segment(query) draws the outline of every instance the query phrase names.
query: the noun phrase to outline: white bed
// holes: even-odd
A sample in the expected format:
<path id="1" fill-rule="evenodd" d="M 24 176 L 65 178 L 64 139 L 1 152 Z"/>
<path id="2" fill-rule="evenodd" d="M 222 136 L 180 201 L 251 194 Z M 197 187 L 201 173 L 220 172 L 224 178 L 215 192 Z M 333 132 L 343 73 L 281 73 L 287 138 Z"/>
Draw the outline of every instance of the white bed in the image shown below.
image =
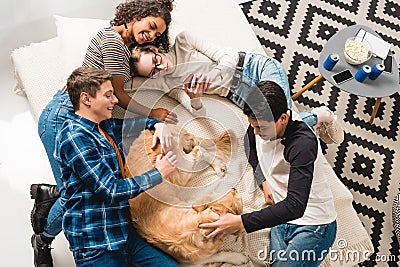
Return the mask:
<path id="1" fill-rule="evenodd" d="M 12 53 L 12 60 L 15 67 L 15 74 L 17 82 L 17 88 L 25 93 L 31 106 L 32 113 L 36 120 L 44 107 L 50 100 L 55 91 L 59 89 L 63 83 L 64 78 L 76 67 L 80 66 L 89 38 L 103 25 L 107 25 L 108 21 L 74 18 L 56 17 L 57 37 L 38 43 L 16 49 Z M 175 0 L 175 9 L 173 13 L 173 24 L 170 32 L 172 36 L 184 29 L 193 31 L 215 43 L 225 46 L 229 46 L 245 51 L 265 53 L 239 7 L 230 0 L 201 0 Z M 163 96 L 157 105 L 171 109 L 176 108 L 175 112 L 180 115 L 180 125 L 184 127 L 189 131 L 202 137 L 215 137 L 224 129 L 233 129 L 239 138 L 239 142 L 235 162 L 235 169 L 231 163 L 230 175 L 238 177 L 236 189 L 243 195 L 245 211 L 257 210 L 263 207 L 263 195 L 254 185 L 251 170 L 246 161 L 243 150 L 242 137 L 247 126 L 246 120 L 240 110 L 228 101 L 215 96 L 209 96 L 204 100 L 207 107 L 207 114 L 212 114 L 209 119 L 192 120 L 192 116 L 182 107 L 176 107 L 177 103 Z M 372 253 L 373 249 L 369 236 L 359 220 L 355 211 L 352 206 L 352 196 L 350 192 L 340 181 L 329 164 L 325 162 L 326 170 L 335 199 L 335 206 L 338 213 L 338 228 L 337 241 L 332 248 L 333 254 L 324 261 L 323 266 L 352 266 L 363 259 L 356 258 L 351 261 L 341 261 L 339 256 L 349 251 L 368 251 Z M 269 230 L 264 230 L 249 234 L 245 234 L 236 239 L 232 237 L 227 239 L 222 249 L 233 251 L 241 251 L 249 257 L 249 262 L 244 266 L 264 266 L 263 259 L 268 254 L 269 242 Z M 146 94 L 136 96 L 144 102 L 148 99 Z M 340 239 L 345 241 L 347 246 L 341 247 Z M 78 31 L 75 28 L 82 25 L 86 26 Z"/>

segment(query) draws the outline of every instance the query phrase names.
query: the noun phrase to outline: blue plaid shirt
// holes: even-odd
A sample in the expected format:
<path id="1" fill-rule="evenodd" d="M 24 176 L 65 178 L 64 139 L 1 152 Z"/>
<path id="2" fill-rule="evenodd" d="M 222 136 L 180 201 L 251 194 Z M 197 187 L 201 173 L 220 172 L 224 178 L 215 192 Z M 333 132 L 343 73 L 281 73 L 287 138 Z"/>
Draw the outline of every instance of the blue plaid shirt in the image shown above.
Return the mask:
<path id="1" fill-rule="evenodd" d="M 130 217 L 128 200 L 136 196 L 140 193 L 162 182 L 162 177 L 158 169 L 153 169 L 139 176 L 123 179 L 118 163 L 116 152 L 106 138 L 101 135 L 98 129 L 98 124 L 70 112 L 69 119 L 64 122 L 62 129 L 57 136 L 54 156 L 61 163 L 63 185 L 61 189 L 61 202 L 65 212 L 63 219 L 63 230 L 69 242 L 72 251 L 84 248 L 91 248 L 105 250 L 117 250 L 122 249 L 127 240 Z M 134 137 L 139 135 L 142 130 L 152 128 L 158 121 L 154 119 L 138 118 L 122 120 L 112 119 L 101 122 L 100 127 L 110 135 L 117 145 L 125 162 L 123 150 L 122 136 Z"/>

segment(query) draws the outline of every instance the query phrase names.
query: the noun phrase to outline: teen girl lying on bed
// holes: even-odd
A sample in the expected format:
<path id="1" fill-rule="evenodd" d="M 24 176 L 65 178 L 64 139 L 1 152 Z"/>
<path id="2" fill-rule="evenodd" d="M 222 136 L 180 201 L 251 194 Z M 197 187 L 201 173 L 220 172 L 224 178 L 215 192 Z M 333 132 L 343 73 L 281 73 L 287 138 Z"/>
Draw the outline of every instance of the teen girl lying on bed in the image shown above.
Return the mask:
<path id="1" fill-rule="evenodd" d="M 288 79 L 283 66 L 275 59 L 264 55 L 234 51 L 233 49 L 220 47 L 200 38 L 189 32 L 184 31 L 177 35 L 174 44 L 168 53 L 160 53 L 155 46 L 143 46 L 134 48 L 130 60 L 131 71 L 134 76 L 140 76 L 152 78 L 143 83 L 140 89 L 154 89 L 161 90 L 185 106 L 188 110 L 197 115 L 204 115 L 206 112 L 200 97 L 204 94 L 216 94 L 229 99 L 239 107 L 243 109 L 244 99 L 251 87 L 262 81 L 273 81 L 282 87 L 287 98 L 288 108 L 292 107 L 293 103 L 290 96 L 290 89 Z M 341 143 L 344 137 L 343 131 L 334 114 L 327 106 L 321 106 L 310 111 L 300 112 L 301 119 L 312 127 L 320 138 L 326 143 Z"/>

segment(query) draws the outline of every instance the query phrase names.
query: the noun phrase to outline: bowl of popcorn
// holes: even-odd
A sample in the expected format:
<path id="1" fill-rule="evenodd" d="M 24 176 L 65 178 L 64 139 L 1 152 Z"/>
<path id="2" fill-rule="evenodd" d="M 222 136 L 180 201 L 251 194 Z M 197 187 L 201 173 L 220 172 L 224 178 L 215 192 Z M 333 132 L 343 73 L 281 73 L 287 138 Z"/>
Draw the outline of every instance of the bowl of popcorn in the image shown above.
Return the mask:
<path id="1" fill-rule="evenodd" d="M 350 64 L 354 65 L 358 65 L 363 63 L 367 61 L 372 57 L 372 53 L 370 49 L 370 46 L 365 42 L 361 42 L 357 40 L 356 41 L 354 37 L 350 37 L 352 38 L 347 39 L 345 43 L 344 52 L 344 56 L 346 61 Z"/>

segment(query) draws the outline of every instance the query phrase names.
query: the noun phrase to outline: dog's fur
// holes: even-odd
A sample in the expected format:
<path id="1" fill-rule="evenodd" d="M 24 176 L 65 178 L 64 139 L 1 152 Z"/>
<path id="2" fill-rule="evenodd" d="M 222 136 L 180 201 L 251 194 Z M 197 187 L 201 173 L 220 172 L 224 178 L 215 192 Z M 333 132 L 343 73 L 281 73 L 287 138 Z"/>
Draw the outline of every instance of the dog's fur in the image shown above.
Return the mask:
<path id="1" fill-rule="evenodd" d="M 213 262 L 211 256 L 215 254 L 222 245 L 223 240 L 210 239 L 205 241 L 204 237 L 212 230 L 199 229 L 198 225 L 207 222 L 212 222 L 218 219 L 220 214 L 228 212 L 235 214 L 242 214 L 242 201 L 236 190 L 232 189 L 220 199 L 211 201 L 211 195 L 204 196 L 202 200 L 190 208 L 181 207 L 171 204 L 175 200 L 179 201 L 179 194 L 175 193 L 171 201 L 160 201 L 147 192 L 141 194 L 130 201 L 132 221 L 139 234 L 151 243 L 172 256 L 181 263 L 198 263 Z M 185 187 L 193 174 L 192 170 L 197 168 L 206 161 L 212 168 L 204 168 L 198 171 L 210 171 L 222 178 L 226 171 L 226 165 L 229 160 L 233 143 L 237 140 L 231 131 L 225 131 L 215 140 L 196 137 L 176 125 L 170 125 L 169 128 L 173 135 L 173 149 L 178 157 L 180 167 L 167 178 L 170 183 Z M 151 147 L 153 132 L 146 129 L 133 143 L 127 158 L 128 167 L 133 175 L 138 175 L 151 169 L 160 151 L 159 144 L 154 151 Z M 225 256 L 214 257 L 216 261 L 222 261 L 240 264 L 247 262 L 247 257 L 239 253 L 229 254 Z M 168 195 L 171 191 L 163 190 L 163 194 Z"/>

